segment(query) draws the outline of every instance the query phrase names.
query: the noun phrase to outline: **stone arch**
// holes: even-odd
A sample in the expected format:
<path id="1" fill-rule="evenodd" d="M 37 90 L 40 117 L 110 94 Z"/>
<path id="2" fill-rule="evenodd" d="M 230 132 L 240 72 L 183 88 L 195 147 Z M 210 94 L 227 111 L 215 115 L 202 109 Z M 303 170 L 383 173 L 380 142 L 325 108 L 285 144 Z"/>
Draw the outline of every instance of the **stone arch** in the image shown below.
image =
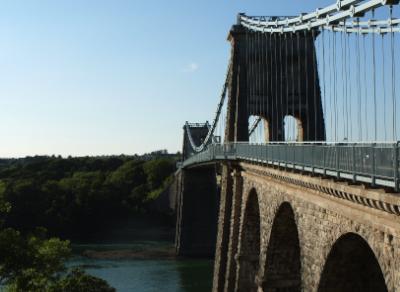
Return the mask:
<path id="1" fill-rule="evenodd" d="M 280 206 L 275 216 L 272 227 L 268 244 L 264 273 L 263 284 L 262 282 L 263 291 L 290 292 L 301 292 L 301 268 L 300 249 L 299 236 L 293 210 L 289 202 L 283 202 Z"/>
<path id="2" fill-rule="evenodd" d="M 240 244 L 239 257 L 239 272 L 238 283 L 236 291 L 245 292 L 257 292 L 256 277 L 259 269 L 260 247 L 260 211 L 257 193 L 253 188 L 249 194 L 243 216 Z"/>
<path id="3" fill-rule="evenodd" d="M 347 292 L 388 292 L 381 268 L 373 251 L 366 240 L 359 235 L 354 233 L 348 233 L 341 236 L 334 244 L 328 255 L 321 277 L 318 292 L 332 292 L 336 291 Z"/>
<path id="4" fill-rule="evenodd" d="M 304 130 L 303 123 L 299 117 L 296 117 L 292 115 L 286 115 L 283 120 L 284 138 L 285 141 L 304 141 Z"/>

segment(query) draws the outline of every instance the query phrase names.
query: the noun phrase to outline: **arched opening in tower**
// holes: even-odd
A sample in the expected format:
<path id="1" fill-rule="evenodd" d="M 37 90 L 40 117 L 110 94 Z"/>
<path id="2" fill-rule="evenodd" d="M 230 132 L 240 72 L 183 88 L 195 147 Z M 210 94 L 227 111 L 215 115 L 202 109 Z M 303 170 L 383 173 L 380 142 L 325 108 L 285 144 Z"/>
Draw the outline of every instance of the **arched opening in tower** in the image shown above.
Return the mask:
<path id="1" fill-rule="evenodd" d="M 263 291 L 275 291 L 296 292 L 301 291 L 301 273 L 300 248 L 297 227 L 294 216 L 294 213 L 290 204 L 285 202 L 279 208 L 274 220 L 267 249 L 267 253 L 263 283 Z"/>
<path id="2" fill-rule="evenodd" d="M 259 268 L 260 244 L 260 214 L 258 200 L 256 191 L 252 190 L 249 196 L 244 214 L 240 249 L 239 254 L 239 272 L 238 287 L 237 291 L 244 292 L 257 292 L 256 278 Z"/>
<path id="3" fill-rule="evenodd" d="M 295 117 L 291 115 L 286 115 L 284 118 L 283 122 L 284 132 L 284 140 L 287 141 L 298 141 L 296 142 L 304 141 L 304 132 L 302 123 L 300 119 Z"/>
<path id="4" fill-rule="evenodd" d="M 264 143 L 269 142 L 271 138 L 270 135 L 270 125 L 268 121 L 265 117 L 251 115 L 249 118 L 249 138 L 250 142 L 257 143 Z"/>
<path id="5" fill-rule="evenodd" d="M 372 250 L 366 241 L 359 235 L 352 233 L 348 233 L 339 238 L 333 246 L 329 254 L 322 273 L 318 291 L 321 292 L 334 292 L 338 291 L 345 292 L 388 292 L 382 271 L 376 258 Z"/>

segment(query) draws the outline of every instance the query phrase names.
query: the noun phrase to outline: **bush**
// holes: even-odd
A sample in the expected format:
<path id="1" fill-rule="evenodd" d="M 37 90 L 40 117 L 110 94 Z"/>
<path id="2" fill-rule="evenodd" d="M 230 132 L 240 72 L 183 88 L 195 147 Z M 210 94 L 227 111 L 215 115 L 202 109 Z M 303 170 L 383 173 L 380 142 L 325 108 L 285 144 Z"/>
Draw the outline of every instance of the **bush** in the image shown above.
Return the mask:
<path id="1" fill-rule="evenodd" d="M 90 275 L 86 273 L 80 269 L 73 269 L 67 276 L 61 280 L 55 285 L 52 287 L 51 292 L 114 292 L 117 290 L 109 286 L 107 282 L 103 280 Z"/>

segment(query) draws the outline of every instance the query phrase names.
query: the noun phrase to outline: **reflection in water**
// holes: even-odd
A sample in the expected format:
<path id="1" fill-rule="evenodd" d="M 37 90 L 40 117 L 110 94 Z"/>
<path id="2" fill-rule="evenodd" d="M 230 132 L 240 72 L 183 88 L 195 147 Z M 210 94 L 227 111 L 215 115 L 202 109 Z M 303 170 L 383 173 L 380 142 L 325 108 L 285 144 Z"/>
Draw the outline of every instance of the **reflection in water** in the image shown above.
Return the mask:
<path id="1" fill-rule="evenodd" d="M 209 260 L 192 260 L 158 259 L 154 258 L 148 259 L 96 259 L 76 256 L 69 263 L 70 266 L 79 266 L 85 269 L 88 273 L 106 280 L 120 292 L 156 292 L 160 291 L 171 292 L 200 292 L 211 291 L 212 279 L 213 262 Z M 120 245 L 90 245 L 90 250 L 110 250 L 125 249 L 136 250 L 140 245 L 140 250 L 144 247 L 143 242 L 123 247 Z M 80 246 L 74 250 L 81 250 L 88 247 Z M 151 243 L 147 243 L 153 248 L 157 243 Z"/>
<path id="2" fill-rule="evenodd" d="M 212 283 L 213 261 L 197 260 L 184 260 L 177 263 L 177 269 L 179 272 L 181 284 L 181 290 L 177 291 L 194 292 L 198 292 L 211 291 Z"/>

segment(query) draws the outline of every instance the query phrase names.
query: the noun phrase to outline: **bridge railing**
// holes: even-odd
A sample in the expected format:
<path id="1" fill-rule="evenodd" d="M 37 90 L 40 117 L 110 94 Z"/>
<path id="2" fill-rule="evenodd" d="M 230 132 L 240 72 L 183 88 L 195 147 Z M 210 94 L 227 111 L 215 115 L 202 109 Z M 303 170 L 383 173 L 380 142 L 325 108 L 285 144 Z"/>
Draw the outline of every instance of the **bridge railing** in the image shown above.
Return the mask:
<path id="1" fill-rule="evenodd" d="M 308 143 L 304 142 L 300 143 L 292 142 L 284 143 L 277 142 L 264 144 L 238 143 L 217 144 L 209 145 L 206 150 L 191 157 L 183 162 L 182 166 L 185 167 L 201 163 L 224 160 L 236 160 L 261 163 L 263 164 L 274 165 L 286 168 L 348 180 L 395 188 L 398 192 L 399 184 L 399 143 L 339 143 L 317 142 Z"/>

